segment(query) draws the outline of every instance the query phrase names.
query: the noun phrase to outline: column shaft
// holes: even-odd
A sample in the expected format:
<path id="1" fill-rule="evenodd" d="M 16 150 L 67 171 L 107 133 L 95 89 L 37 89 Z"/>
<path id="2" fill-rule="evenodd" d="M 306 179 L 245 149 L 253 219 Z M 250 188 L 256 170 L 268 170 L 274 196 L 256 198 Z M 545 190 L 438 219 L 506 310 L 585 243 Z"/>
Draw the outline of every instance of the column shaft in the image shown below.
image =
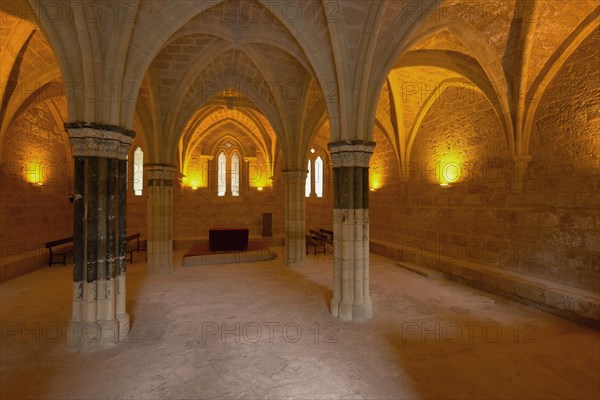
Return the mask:
<path id="1" fill-rule="evenodd" d="M 97 349 L 117 342 L 125 337 L 129 330 L 129 318 L 125 309 L 125 283 L 124 252 L 126 229 L 125 205 L 126 201 L 126 158 L 134 133 L 118 127 L 93 124 L 72 123 L 65 124 L 74 153 L 74 231 L 73 308 L 69 344 L 72 349 L 85 351 Z"/>
<path id="2" fill-rule="evenodd" d="M 305 223 L 305 189 L 307 170 L 288 169 L 283 171 L 285 183 L 285 265 L 289 267 L 300 267 L 304 266 L 305 258 L 305 234 L 306 230 Z"/>
<path id="3" fill-rule="evenodd" d="M 333 297 L 331 303 L 331 313 L 343 320 L 360 320 L 372 318 L 372 304 L 369 291 L 369 235 L 368 200 L 369 192 L 368 185 L 369 161 L 373 151 L 374 143 L 368 142 L 337 142 L 329 145 L 334 165 L 334 236 Z"/>
<path id="4" fill-rule="evenodd" d="M 120 159 L 118 162 L 118 167 L 117 184 L 119 188 L 125 188 L 125 190 L 119 190 L 118 195 L 118 229 L 117 233 L 118 237 L 118 242 L 116 266 L 117 286 L 116 293 L 117 291 L 116 317 L 119 322 L 119 337 L 121 341 L 126 337 L 129 331 L 130 323 L 129 315 L 126 311 L 126 256 L 125 252 L 127 232 L 126 214 L 127 195 L 126 191 L 127 181 L 127 160 Z"/>
<path id="5" fill-rule="evenodd" d="M 168 273 L 172 272 L 174 268 L 173 263 L 173 185 L 176 168 L 169 165 L 145 164 L 145 174 L 147 178 L 148 195 L 147 202 L 147 248 L 148 270 L 152 273 Z"/>

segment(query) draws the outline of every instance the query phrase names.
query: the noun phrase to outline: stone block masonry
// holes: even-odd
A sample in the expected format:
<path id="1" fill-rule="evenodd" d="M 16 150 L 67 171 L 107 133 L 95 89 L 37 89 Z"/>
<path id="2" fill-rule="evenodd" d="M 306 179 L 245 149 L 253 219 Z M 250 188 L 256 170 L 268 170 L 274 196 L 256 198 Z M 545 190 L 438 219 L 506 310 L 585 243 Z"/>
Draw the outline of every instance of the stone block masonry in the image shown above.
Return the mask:
<path id="1" fill-rule="evenodd" d="M 69 200 L 73 192 L 72 173 L 73 165 L 70 147 L 62 126 L 58 126 L 45 101 L 31 107 L 17 118 L 6 133 L 2 147 L 0 181 L 0 281 L 10 279 L 47 265 L 49 255 L 43 243 L 72 236 L 72 205 Z"/>
<path id="2" fill-rule="evenodd" d="M 473 263 L 484 267 L 544 280 L 546 288 L 555 283 L 598 296 L 600 277 L 600 119 L 597 112 L 600 89 L 600 69 L 591 67 L 598 64 L 597 48 L 600 44 L 600 34 L 590 36 L 570 58 L 541 98 L 530 146 L 531 157 L 522 192 L 512 190 L 515 173 L 498 118 L 485 98 L 476 94 L 471 102 L 449 101 L 439 102 L 432 107 L 415 139 L 411 157 L 411 176 L 403 182 L 390 144 L 381 132 L 375 132 L 376 148 L 371 162 L 379 167 L 383 182 L 382 187 L 371 196 L 371 235 L 377 243 L 373 250 L 398 258 L 427 252 L 454 260 L 454 268 L 447 267 L 448 274 L 458 280 L 487 290 L 489 286 L 474 275 L 470 278 L 458 270 L 466 263 Z M 534 288 L 523 284 L 510 291 L 512 297 L 549 309 L 557 304 L 557 296 L 538 286 Z M 439 164 L 455 162 L 460 170 L 460 178 L 445 189 L 438 182 Z M 598 319 L 597 312 L 590 312 L 581 319 Z M 456 159 L 449 162 L 443 158 L 452 153 Z M 568 305 L 565 315 L 575 306 Z"/>

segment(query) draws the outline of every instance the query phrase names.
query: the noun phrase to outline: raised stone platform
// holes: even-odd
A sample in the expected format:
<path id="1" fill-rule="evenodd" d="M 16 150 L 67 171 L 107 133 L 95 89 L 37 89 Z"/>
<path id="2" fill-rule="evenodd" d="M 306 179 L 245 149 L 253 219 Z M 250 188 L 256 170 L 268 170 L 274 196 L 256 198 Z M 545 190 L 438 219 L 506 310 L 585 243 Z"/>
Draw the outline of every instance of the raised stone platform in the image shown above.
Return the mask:
<path id="1" fill-rule="evenodd" d="M 401 249 L 390 242 L 376 241 L 372 240 L 370 244 L 371 252 L 405 262 L 412 266 L 418 265 L 427 269 L 433 269 L 443 273 L 444 277 L 542 310 L 546 312 L 590 326 L 600 330 L 600 295 L 592 291 L 578 288 L 516 272 L 504 270 L 480 264 L 443 256 L 431 252 L 420 250 L 418 255 L 414 254 L 403 254 Z"/>
<path id="2" fill-rule="evenodd" d="M 209 238 L 207 234 L 206 236 L 192 237 L 179 237 L 173 239 L 173 250 L 187 250 L 195 244 L 198 243 L 208 242 Z M 279 246 L 283 246 L 285 243 L 285 239 L 283 235 L 275 235 L 271 237 L 264 237 L 257 235 L 249 235 L 249 242 L 261 242 L 265 243 L 268 247 Z"/>
<path id="3" fill-rule="evenodd" d="M 191 248 L 184 255 L 182 261 L 182 266 L 212 265 L 217 264 L 223 264 L 242 263 L 271 260 L 275 258 L 274 254 L 264 242 L 250 242 L 247 249 L 243 251 L 210 251 L 208 242 L 198 242 L 193 244 Z"/>
<path id="4" fill-rule="evenodd" d="M 430 279 L 443 279 L 443 274 L 439 271 L 406 261 L 397 261 L 396 265 L 407 270 L 415 273 Z"/>

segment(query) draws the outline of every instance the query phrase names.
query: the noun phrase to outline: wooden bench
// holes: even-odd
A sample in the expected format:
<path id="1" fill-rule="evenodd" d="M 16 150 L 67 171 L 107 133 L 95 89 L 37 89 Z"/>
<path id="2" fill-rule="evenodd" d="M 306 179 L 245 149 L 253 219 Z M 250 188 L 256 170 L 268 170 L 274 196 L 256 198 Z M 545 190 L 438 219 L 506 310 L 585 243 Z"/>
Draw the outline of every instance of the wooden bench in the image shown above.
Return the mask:
<path id="1" fill-rule="evenodd" d="M 138 252 L 138 254 L 141 249 L 140 242 L 141 233 L 137 233 L 126 237 L 126 245 L 125 252 L 130 254 L 129 255 L 129 259 L 130 263 L 133 263 L 133 254 L 134 252 Z"/>
<path id="2" fill-rule="evenodd" d="M 307 235 L 306 233 L 306 253 L 308 256 L 309 246 L 314 246 L 314 254 L 321 253 L 326 254 L 325 235 L 317 231 L 311 229 Z"/>
<path id="3" fill-rule="evenodd" d="M 49 267 L 53 264 L 62 262 L 63 265 L 66 265 L 66 256 L 73 252 L 73 237 L 66 238 L 45 243 L 45 247 L 49 249 Z M 140 243 L 141 233 L 137 233 L 126 237 L 126 247 L 125 252 L 129 254 L 130 263 L 133 263 L 133 253 L 138 252 L 143 249 Z M 57 256 L 61 256 L 63 260 L 56 261 L 53 259 Z"/>
<path id="4" fill-rule="evenodd" d="M 319 232 L 326 236 L 325 237 L 326 239 L 325 238 L 326 243 L 333 245 L 333 231 L 321 228 L 320 228 Z"/>
<path id="5" fill-rule="evenodd" d="M 63 265 L 66 265 L 66 259 L 67 255 L 73 252 L 73 237 L 69 237 L 45 243 L 46 248 L 48 248 L 49 252 L 49 261 L 48 265 L 51 266 L 56 263 L 62 262 Z M 62 256 L 62 261 L 55 261 L 54 258 L 56 256 Z"/>

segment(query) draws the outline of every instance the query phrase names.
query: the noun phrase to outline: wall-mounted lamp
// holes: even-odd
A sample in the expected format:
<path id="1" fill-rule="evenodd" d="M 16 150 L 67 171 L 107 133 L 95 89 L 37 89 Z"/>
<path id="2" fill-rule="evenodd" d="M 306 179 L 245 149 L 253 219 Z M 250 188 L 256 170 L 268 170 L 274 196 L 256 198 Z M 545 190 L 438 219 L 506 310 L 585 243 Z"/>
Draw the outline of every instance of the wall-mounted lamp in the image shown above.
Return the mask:
<path id="1" fill-rule="evenodd" d="M 25 181 L 34 186 L 43 186 L 42 173 L 42 163 L 34 162 L 30 164 L 29 163 L 26 173 L 25 177 Z"/>
<path id="2" fill-rule="evenodd" d="M 44 183 L 41 180 L 39 176 L 37 176 L 30 178 L 28 181 L 28 183 L 36 187 L 41 186 L 43 186 Z"/>
<path id="3" fill-rule="evenodd" d="M 448 183 L 442 183 L 439 185 L 443 188 L 448 188 L 452 186 Z"/>
<path id="4" fill-rule="evenodd" d="M 372 182 L 369 188 L 370 191 L 373 192 L 377 192 L 382 187 L 379 176 L 378 177 L 374 179 L 373 178 L 374 182 Z"/>
<path id="5" fill-rule="evenodd" d="M 263 191 L 264 188 L 262 187 L 258 187 L 257 190 L 259 191 Z"/>
<path id="6" fill-rule="evenodd" d="M 192 189 L 192 190 L 196 190 L 199 188 L 197 186 L 193 186 Z"/>

